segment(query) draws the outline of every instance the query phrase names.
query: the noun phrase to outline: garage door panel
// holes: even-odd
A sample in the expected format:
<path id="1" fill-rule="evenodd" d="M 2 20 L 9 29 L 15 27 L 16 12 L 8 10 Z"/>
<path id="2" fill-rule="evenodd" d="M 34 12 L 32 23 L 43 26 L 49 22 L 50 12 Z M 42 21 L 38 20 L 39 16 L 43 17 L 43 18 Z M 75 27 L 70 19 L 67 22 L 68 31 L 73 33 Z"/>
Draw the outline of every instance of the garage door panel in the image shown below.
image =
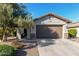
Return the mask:
<path id="1" fill-rule="evenodd" d="M 37 25 L 36 28 L 36 37 L 39 38 L 61 38 L 62 36 L 62 26 L 56 25 Z"/>

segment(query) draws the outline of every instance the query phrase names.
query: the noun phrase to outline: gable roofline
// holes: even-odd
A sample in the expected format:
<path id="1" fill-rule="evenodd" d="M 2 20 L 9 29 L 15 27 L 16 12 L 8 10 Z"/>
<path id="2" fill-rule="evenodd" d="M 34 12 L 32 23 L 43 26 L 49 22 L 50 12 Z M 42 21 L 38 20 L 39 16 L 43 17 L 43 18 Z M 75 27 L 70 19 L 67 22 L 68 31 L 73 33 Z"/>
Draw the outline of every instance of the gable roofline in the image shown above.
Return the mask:
<path id="1" fill-rule="evenodd" d="M 64 21 L 68 23 L 72 23 L 73 22 L 69 20 L 60 16 L 59 16 L 55 14 L 49 13 L 47 14 L 46 14 L 37 18 L 34 19 L 34 21 L 36 21 L 43 18 L 48 16 L 52 16 Z"/>

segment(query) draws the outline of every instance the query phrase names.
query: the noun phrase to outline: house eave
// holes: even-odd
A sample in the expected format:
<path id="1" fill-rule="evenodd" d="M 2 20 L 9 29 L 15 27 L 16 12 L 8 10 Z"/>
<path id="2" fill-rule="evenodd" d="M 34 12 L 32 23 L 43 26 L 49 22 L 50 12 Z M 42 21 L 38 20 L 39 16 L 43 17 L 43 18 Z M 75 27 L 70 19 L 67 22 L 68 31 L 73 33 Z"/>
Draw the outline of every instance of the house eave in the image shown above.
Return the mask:
<path id="1" fill-rule="evenodd" d="M 52 16 L 64 21 L 68 23 L 72 23 L 73 22 L 69 20 L 60 16 L 59 16 L 55 14 L 49 13 L 47 14 L 34 19 L 34 21 L 36 21 L 43 18 L 48 16 Z"/>

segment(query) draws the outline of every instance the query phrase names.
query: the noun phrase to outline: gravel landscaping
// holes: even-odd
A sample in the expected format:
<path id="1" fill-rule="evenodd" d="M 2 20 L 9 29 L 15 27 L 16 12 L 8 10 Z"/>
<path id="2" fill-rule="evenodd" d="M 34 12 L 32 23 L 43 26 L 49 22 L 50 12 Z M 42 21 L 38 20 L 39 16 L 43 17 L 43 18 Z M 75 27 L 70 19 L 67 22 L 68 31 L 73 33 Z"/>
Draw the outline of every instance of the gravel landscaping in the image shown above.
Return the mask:
<path id="1" fill-rule="evenodd" d="M 39 56 L 38 49 L 37 47 L 32 47 L 34 48 L 26 49 L 20 49 L 16 52 L 16 56 Z"/>
<path id="2" fill-rule="evenodd" d="M 38 48 L 37 45 L 37 41 L 33 41 L 35 42 L 31 41 L 30 42 L 28 41 L 23 41 L 25 42 L 21 42 L 21 44 L 25 45 L 23 48 L 18 50 L 16 54 L 18 55 L 16 56 L 39 56 Z"/>
<path id="3" fill-rule="evenodd" d="M 37 47 L 33 47 L 35 48 L 27 49 L 27 56 L 39 56 L 38 48 Z"/>

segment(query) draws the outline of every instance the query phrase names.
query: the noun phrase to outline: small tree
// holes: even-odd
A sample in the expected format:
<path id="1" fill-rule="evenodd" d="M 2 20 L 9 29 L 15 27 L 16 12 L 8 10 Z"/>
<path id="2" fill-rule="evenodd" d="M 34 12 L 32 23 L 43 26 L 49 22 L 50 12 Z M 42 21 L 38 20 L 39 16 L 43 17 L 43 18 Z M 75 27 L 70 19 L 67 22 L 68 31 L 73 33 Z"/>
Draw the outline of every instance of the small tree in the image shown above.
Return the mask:
<path id="1" fill-rule="evenodd" d="M 6 41 L 7 39 L 7 34 L 6 30 L 9 28 L 12 28 L 14 26 L 12 14 L 13 12 L 12 4 L 6 4 L 8 3 L 4 4 L 0 4 L 0 16 L 1 14 L 0 19 L 0 27 L 2 27 L 3 31 L 3 41 Z"/>
<path id="2" fill-rule="evenodd" d="M 33 24 L 33 22 L 31 16 L 27 13 L 29 12 L 25 12 L 25 8 L 22 4 L 18 4 L 14 3 L 16 4 L 8 3 L 4 3 L 6 4 L 0 4 L 0 27 L 2 27 L 3 31 L 3 41 L 7 41 L 7 34 L 6 29 L 19 28 L 17 29 L 22 28 L 31 28 Z"/>
<path id="3" fill-rule="evenodd" d="M 27 11 L 27 10 L 23 4 L 13 4 L 14 11 L 13 16 L 14 14 L 15 21 L 14 21 L 17 26 L 17 32 L 18 32 L 20 28 L 26 28 L 27 29 L 27 33 L 29 30 L 29 33 L 26 34 L 29 36 L 31 35 L 29 34 L 30 32 L 29 29 L 32 29 L 30 28 L 34 26 L 34 22 L 33 22 L 31 14 L 28 12 Z M 20 40 L 21 38 L 21 34 L 19 32 L 19 35 L 17 36 Z"/>

